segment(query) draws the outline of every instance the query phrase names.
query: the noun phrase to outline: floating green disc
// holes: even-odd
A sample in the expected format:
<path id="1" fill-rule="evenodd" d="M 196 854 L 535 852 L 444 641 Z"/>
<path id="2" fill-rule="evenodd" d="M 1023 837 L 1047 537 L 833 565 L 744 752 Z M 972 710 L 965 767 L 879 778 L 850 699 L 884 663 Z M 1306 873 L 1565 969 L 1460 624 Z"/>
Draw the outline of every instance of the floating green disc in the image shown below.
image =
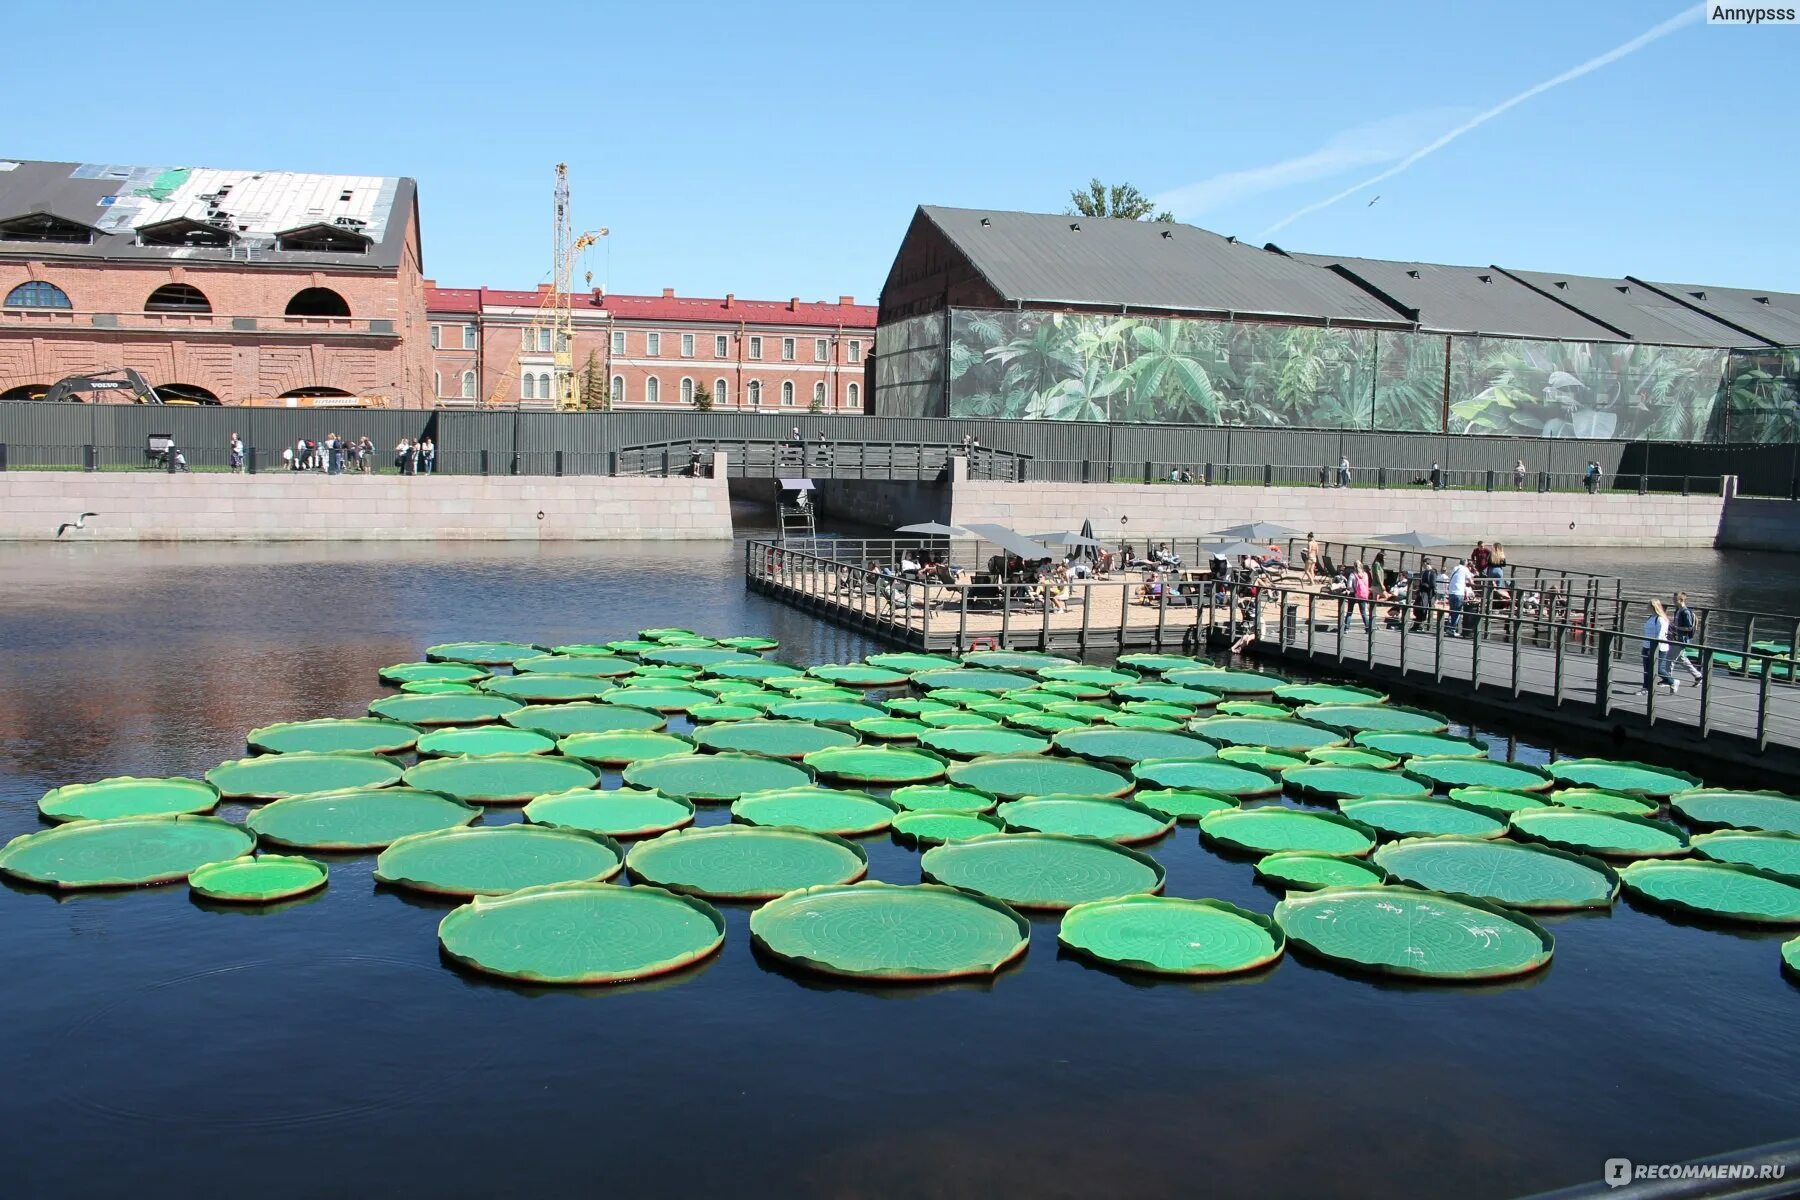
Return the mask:
<path id="1" fill-rule="evenodd" d="M 1505 816 L 1522 809 L 1541 807 L 1552 801 L 1551 797 L 1483 787 L 1460 787 L 1451 789 L 1447 794 L 1451 800 Z"/>
<path id="2" fill-rule="evenodd" d="M 654 887 L 620 887 L 603 883 L 559 883 L 527 888 L 496 897 L 479 897 L 446 915 L 439 927 L 439 941 L 447 955 L 462 965 L 495 976 L 541 984 L 594 985 L 653 977 L 686 967 L 719 951 L 725 936 L 724 918 L 707 902 Z"/>
<path id="3" fill-rule="evenodd" d="M 787 720 L 810 722 L 846 724 L 865 718 L 886 715 L 883 710 L 864 703 L 839 700 L 816 700 L 796 698 L 774 706 L 768 710 L 771 716 Z"/>
<path id="4" fill-rule="evenodd" d="M 815 774 L 806 767 L 784 760 L 732 752 L 671 757 L 635 763 L 625 768 L 622 774 L 625 783 L 698 802 L 729 802 L 751 792 L 811 785 Z"/>
<path id="5" fill-rule="evenodd" d="M 531 730 L 502 725 L 440 728 L 418 738 L 418 751 L 421 756 L 485 756 L 499 754 L 542 754 L 556 748 L 556 741 L 547 735 Z"/>
<path id="6" fill-rule="evenodd" d="M 378 676 L 382 682 L 397 684 L 412 682 L 448 682 L 471 683 L 487 677 L 488 672 L 482 668 L 462 663 L 436 662 L 409 662 L 387 666 L 380 669 Z"/>
<path id="7" fill-rule="evenodd" d="M 1148 682 L 1126 685 L 1112 689 L 1110 694 L 1117 700 L 1143 700 L 1178 704 L 1190 708 L 1208 708 L 1217 704 L 1221 698 L 1217 692 L 1182 686 L 1166 682 Z"/>
<path id="8" fill-rule="evenodd" d="M 1052 743 L 1048 740 L 1032 734 L 997 727 L 930 729 L 919 736 L 920 745 L 941 755 L 956 758 L 973 758 L 986 755 L 1035 754 L 1047 753 Z"/>
<path id="9" fill-rule="evenodd" d="M 1003 827 L 999 819 L 989 814 L 948 810 L 913 810 L 900 812 L 892 821 L 890 833 L 897 842 L 910 847 L 931 846 L 1001 832 Z"/>
<path id="10" fill-rule="evenodd" d="M 200 866 L 248 855 L 255 843 L 254 835 L 239 825 L 211 816 L 179 814 L 119 818 L 100 821 L 75 821 L 14 838 L 0 849 L 0 872 L 29 882 L 64 889 L 115 887 L 165 883 L 183 879 Z"/>
<path id="11" fill-rule="evenodd" d="M 482 689 L 490 694 L 503 696 L 525 703 L 549 703 L 580 700 L 596 700 L 618 689 L 617 681 L 609 679 L 593 679 L 575 675 L 532 674 L 493 677 L 481 684 Z"/>
<path id="12" fill-rule="evenodd" d="M 1024 919 L 1001 903 L 951 888 L 928 884 L 901 886 L 871 881 L 857 884 L 810 887 L 784 896 L 751 913 L 750 926 L 753 943 L 768 953 L 806 969 L 830 975 L 870 980 L 923 981 L 993 974 L 1025 952 L 1031 935 Z"/>
<path id="13" fill-rule="evenodd" d="M 273 802 L 250 813 L 244 822 L 261 840 L 299 848 L 326 851 L 352 851 L 384 848 L 403 836 L 469 825 L 481 815 L 481 809 L 440 793 L 403 787 L 371 789 L 361 788 L 299 795 Z"/>
<path id="14" fill-rule="evenodd" d="M 1670 799 L 1675 813 L 1699 828 L 1728 828 L 1800 834 L 1800 798 L 1772 791 L 1736 791 L 1725 789 L 1698 789 L 1679 792 Z"/>
<path id="15" fill-rule="evenodd" d="M 399 687 L 400 692 L 408 694 L 431 695 L 449 694 L 474 695 L 482 694 L 481 689 L 475 685 L 450 681 L 423 680 L 403 683 Z"/>
<path id="16" fill-rule="evenodd" d="M 1515 812 L 1509 819 L 1509 826 L 1516 833 L 1529 839 L 1576 852 L 1625 859 L 1679 856 L 1686 853 L 1688 845 L 1685 835 L 1673 824 L 1633 815 L 1597 812 L 1565 807 L 1545 807 Z"/>
<path id="17" fill-rule="evenodd" d="M 1119 706 L 1122 712 L 1184 720 L 1192 718 L 1198 710 L 1189 706 L 1161 701 L 1127 700 Z"/>
<path id="18" fill-rule="evenodd" d="M 598 773 L 592 766 L 572 758 L 542 755 L 491 755 L 480 757 L 425 760 L 405 770 L 405 783 L 415 788 L 439 792 L 468 802 L 491 804 L 522 803 L 537 795 L 597 785 Z"/>
<path id="19" fill-rule="evenodd" d="M 215 901 L 250 904 L 270 903 L 309 893 L 325 886 L 330 872 L 324 864 L 299 856 L 263 855 L 207 864 L 192 871 L 188 877 L 189 886 L 196 894 Z"/>
<path id="20" fill-rule="evenodd" d="M 400 837 L 379 855 L 373 875 L 378 881 L 428 892 L 450 895 L 496 895 L 549 883 L 608 880 L 619 872 L 625 855 L 617 843 L 604 836 L 526 823 L 482 828 L 455 828 Z"/>
<path id="21" fill-rule="evenodd" d="M 641 652 L 640 658 L 645 662 L 668 665 L 697 666 L 711 668 L 730 663 L 762 662 L 757 655 L 748 652 L 712 647 L 681 647 L 665 648 Z"/>
<path id="22" fill-rule="evenodd" d="M 1136 895 L 1079 904 L 1063 914 L 1058 941 L 1079 955 L 1125 969 L 1166 975 L 1205 976 L 1234 974 L 1262 968 L 1282 957 L 1286 939 L 1267 916 L 1218 900 Z"/>
<path id="23" fill-rule="evenodd" d="M 602 643 L 599 647 L 609 653 L 614 653 L 622 655 L 636 655 L 651 650 L 659 648 L 660 643 L 646 639 L 639 638 L 635 639 L 621 639 Z"/>
<path id="24" fill-rule="evenodd" d="M 1800 835 L 1776 832 L 1750 832 L 1727 830 L 1694 836 L 1691 840 L 1693 850 L 1707 859 L 1750 866 L 1800 883 Z"/>
<path id="25" fill-rule="evenodd" d="M 1221 716 L 1192 721 L 1188 729 L 1210 740 L 1224 744 L 1257 746 L 1270 749 L 1303 751 L 1323 746 L 1342 744 L 1346 740 L 1343 735 L 1335 731 L 1290 718 L 1259 718 Z"/>
<path id="26" fill-rule="evenodd" d="M 1279 704 L 1245 700 L 1221 701 L 1216 707 L 1216 711 L 1219 715 L 1265 719 L 1281 719 L 1290 716 L 1290 710 Z"/>
<path id="27" fill-rule="evenodd" d="M 1156 759 L 1203 759 L 1213 756 L 1217 749 L 1211 742 L 1184 734 L 1132 729 L 1096 728 L 1060 732 L 1053 737 L 1054 744 L 1063 751 L 1092 761 L 1127 764 Z"/>
<path id="28" fill-rule="evenodd" d="M 537 796 L 524 807 L 523 814 L 528 822 L 553 828 L 571 829 L 615 837 L 639 837 L 662 833 L 691 824 L 696 816 L 695 806 L 689 801 L 651 791 L 627 788 L 604 792 L 586 788 L 577 789 Z"/>
<path id="29" fill-rule="evenodd" d="M 1131 800 L 1112 800 L 1081 796 L 1048 795 L 1010 801 L 999 805 L 996 813 L 1009 831 L 1053 833 L 1100 838 L 1124 844 L 1133 844 L 1155 839 L 1167 833 L 1175 825 L 1175 818 Z"/>
<path id="30" fill-rule="evenodd" d="M 1090 665 L 1047 666 L 1037 672 L 1040 678 L 1093 684 L 1097 686 L 1108 687 L 1138 682 L 1141 678 L 1135 672 Z"/>
<path id="31" fill-rule="evenodd" d="M 709 695 L 728 700 L 731 696 L 740 694 L 747 695 L 761 694 L 767 691 L 757 680 L 728 679 L 704 679 L 691 682 L 688 686 L 694 690 L 704 692 Z"/>
<path id="32" fill-rule="evenodd" d="M 976 892 L 1024 909 L 1066 909 L 1083 902 L 1132 894 L 1161 892 L 1166 877 L 1163 868 L 1151 856 L 1108 841 L 1046 833 L 1004 833 L 946 843 L 925 852 L 921 860 L 921 874 L 928 881 Z"/>
<path id="33" fill-rule="evenodd" d="M 783 828 L 730 825 L 680 829 L 635 845 L 627 858 L 632 879 L 680 892 L 720 899 L 745 900 L 771 899 L 796 889 L 827 883 L 846 883 L 863 878 L 867 870 L 867 856 L 861 847 L 842 838 Z"/>
<path id="34" fill-rule="evenodd" d="M 1121 715 L 1120 710 L 1108 705 L 1091 701 L 1065 700 L 1058 700 L 1044 706 L 1041 711 L 1052 712 L 1081 719 L 1085 721 L 1099 721 L 1116 716 Z M 1014 715 L 1021 710 L 1027 712 L 1034 711 L 1028 706 L 1015 706 L 1011 711 L 999 715 Z"/>
<path id="35" fill-rule="evenodd" d="M 1248 695 L 1271 695 L 1279 687 L 1286 685 L 1289 681 L 1280 676 L 1258 672 L 1231 670 L 1203 666 L 1193 668 L 1165 671 L 1162 676 L 1167 682 L 1217 693 Z"/>
<path id="36" fill-rule="evenodd" d="M 1307 760 L 1290 753 L 1249 746 L 1225 746 L 1220 749 L 1217 758 L 1226 763 L 1251 765 L 1271 774 L 1277 775 L 1291 768 L 1307 765 Z"/>
<path id="37" fill-rule="evenodd" d="M 736 661 L 708 665 L 705 671 L 708 675 L 719 678 L 762 681 L 774 679 L 799 676 L 803 674 L 802 669 L 785 664 L 759 660 L 752 661 Z"/>
<path id="38" fill-rule="evenodd" d="M 832 683 L 859 688 L 893 687 L 907 682 L 907 673 L 863 664 L 823 664 L 809 669 L 807 675 Z"/>
<path id="39" fill-rule="evenodd" d="M 1234 798 L 1198 790 L 1166 789 L 1138 790 L 1131 798 L 1153 811 L 1180 821 L 1196 821 L 1209 813 L 1239 807 L 1239 802 Z"/>
<path id="40" fill-rule="evenodd" d="M 1123 665 L 1142 671 L 1161 672 L 1194 668 L 1200 665 L 1199 660 L 1188 656 L 1174 655 L 1161 653 L 1145 652 L 1120 655 L 1117 660 Z"/>
<path id="41" fill-rule="evenodd" d="M 400 753 L 412 748 L 419 735 L 418 729 L 394 721 L 371 717 L 342 719 L 330 718 L 274 724 L 251 730 L 247 737 L 248 748 L 262 753 L 318 752 Z"/>
<path id="42" fill-rule="evenodd" d="M 929 691 L 952 689 L 990 693 L 999 693 L 1016 688 L 1025 688 L 1032 685 L 1033 680 L 1026 676 L 1004 671 L 966 668 L 919 672 L 910 678 L 914 684 Z"/>
<path id="43" fill-rule="evenodd" d="M 951 782 L 983 791 L 1004 799 L 1057 794 L 1108 797 L 1124 796 L 1133 788 L 1133 780 L 1114 770 L 1083 761 L 1039 755 L 989 756 L 951 764 L 947 772 Z"/>
<path id="44" fill-rule="evenodd" d="M 696 631 L 681 627 L 656 627 L 637 631 L 640 639 L 660 644 L 665 641 L 672 640 L 678 641 L 701 637 Z"/>
<path id="45" fill-rule="evenodd" d="M 921 722 L 898 716 L 879 716 L 859 719 L 850 723 L 850 728 L 866 738 L 884 741 L 916 741 L 931 728 Z"/>
<path id="46" fill-rule="evenodd" d="M 1389 704 L 1373 705 L 1332 705 L 1310 704 L 1295 710 L 1299 718 L 1312 724 L 1340 731 L 1347 735 L 1367 731 L 1436 733 L 1448 729 L 1448 719 L 1439 714 Z"/>
<path id="47" fill-rule="evenodd" d="M 970 703 L 967 707 L 967 711 L 999 720 L 1007 716 L 1043 711 L 1028 704 L 1000 699 Z"/>
<path id="48" fill-rule="evenodd" d="M 1306 752 L 1306 760 L 1316 764 L 1340 766 L 1361 767 L 1386 770 L 1396 768 L 1400 762 L 1398 758 L 1377 751 L 1354 746 L 1340 746 L 1314 748 Z"/>
<path id="49" fill-rule="evenodd" d="M 1326 887 L 1351 886 L 1379 884 L 1387 881 L 1385 873 L 1362 860 L 1327 854 L 1315 851 L 1282 851 L 1259 858 L 1254 867 L 1257 878 L 1286 890 L 1311 891 Z"/>
<path id="50" fill-rule="evenodd" d="M 1513 791 L 1547 791 L 1554 782 L 1543 769 L 1521 763 L 1501 762 L 1487 758 L 1414 756 L 1408 759 L 1404 767 L 1405 772 L 1428 781 L 1440 789 L 1463 786 L 1480 786 Z"/>
<path id="51" fill-rule="evenodd" d="M 886 713 L 915 718 L 927 713 L 939 713 L 957 711 L 955 706 L 937 701 L 907 696 L 890 698 L 880 701 L 881 706 Z"/>
<path id="52" fill-rule="evenodd" d="M 1620 813 L 1639 816 L 1654 816 L 1660 807 L 1657 801 L 1640 796 L 1607 791 L 1595 788 L 1563 788 L 1549 794 L 1536 797 L 1537 804 L 1576 808 L 1605 813 Z"/>
<path id="53" fill-rule="evenodd" d="M 1484 758 L 1488 756 L 1488 747 L 1483 742 L 1443 734 L 1403 732 L 1367 731 L 1356 734 L 1352 740 L 1355 745 L 1404 758 L 1414 756 Z"/>
<path id="54" fill-rule="evenodd" d="M 1383 835 L 1395 837 L 1444 836 L 1448 835 L 1481 838 L 1498 838 L 1505 835 L 1507 827 L 1505 819 L 1480 809 L 1442 799 L 1422 798 L 1377 798 L 1342 801 L 1340 808 L 1345 815 L 1374 829 Z"/>
<path id="55" fill-rule="evenodd" d="M 1198 826 L 1203 841 L 1242 853 L 1260 856 L 1281 851 L 1300 850 L 1351 857 L 1365 856 L 1376 846 L 1376 831 L 1338 813 L 1319 813 L 1272 805 L 1254 808 L 1225 810 L 1202 817 Z"/>
<path id="56" fill-rule="evenodd" d="M 800 759 L 818 750 L 858 745 L 859 739 L 855 732 L 798 720 L 764 719 L 715 725 L 696 731 L 693 742 L 706 749 L 740 751 L 787 759 Z"/>
<path id="57" fill-rule="evenodd" d="M 999 729 L 1004 720 L 966 710 L 954 709 L 947 711 L 927 711 L 919 714 L 917 720 L 928 727 L 938 729 Z"/>
<path id="58" fill-rule="evenodd" d="M 1697 777 L 1681 771 L 1636 762 L 1586 758 L 1560 759 L 1549 764 L 1548 770 L 1560 783 L 1665 798 L 1674 793 L 1701 787 L 1703 782 Z"/>
<path id="59" fill-rule="evenodd" d="M 747 794 L 732 803 L 731 812 L 734 819 L 752 825 L 790 828 L 845 837 L 859 836 L 887 830 L 900 808 L 896 803 L 864 793 L 809 786 L 803 786 Z"/>
<path id="60" fill-rule="evenodd" d="M 66 785 L 47 791 L 38 801 L 39 813 L 53 822 L 131 817 L 209 813 L 216 807 L 220 799 L 219 791 L 209 783 L 182 777 L 162 778 L 141 778 L 125 776 L 108 778 L 92 783 Z"/>
<path id="61" fill-rule="evenodd" d="M 957 660 L 940 655 L 906 652 L 870 654 L 865 660 L 869 665 L 910 674 L 921 671 L 947 669 L 955 669 L 961 665 Z"/>
<path id="62" fill-rule="evenodd" d="M 734 703 L 713 703 L 704 705 L 697 705 L 688 710 L 688 716 L 697 722 L 731 722 L 756 719 L 762 715 L 762 710 L 752 706 Z"/>
<path id="63" fill-rule="evenodd" d="M 491 665 L 508 665 L 520 659 L 538 656 L 545 652 L 545 647 L 512 642 L 457 642 L 427 647 L 426 656 L 429 661 L 461 663 L 484 666 Z"/>
<path id="64" fill-rule="evenodd" d="M 811 680 L 808 687 L 790 689 L 789 693 L 791 701 L 833 701 L 855 703 L 867 703 L 868 699 L 863 692 L 849 688 L 834 686 L 818 680 Z"/>
<path id="65" fill-rule="evenodd" d="M 1207 760 L 1163 760 L 1138 764 L 1131 769 L 1138 782 L 1164 788 L 1197 790 L 1241 798 L 1278 794 L 1283 786 L 1279 777 L 1255 766 L 1211 759 Z"/>
<path id="66" fill-rule="evenodd" d="M 682 687 L 647 685 L 613 688 L 604 692 L 600 697 L 606 704 L 662 712 L 681 712 L 693 707 L 710 703 L 712 698 L 705 693 Z"/>
<path id="67" fill-rule="evenodd" d="M 991 651 L 973 651 L 962 655 L 962 662 L 972 666 L 1005 670 L 1037 671 L 1046 668 L 1066 667 L 1079 664 L 1069 658 L 1039 651 L 995 650 Z"/>
<path id="68" fill-rule="evenodd" d="M 824 777 L 879 784 L 898 785 L 928 782 L 945 774 L 946 761 L 942 756 L 924 749 L 886 745 L 848 747 L 815 751 L 804 756 L 805 764 Z"/>
<path id="69" fill-rule="evenodd" d="M 664 665 L 650 665 L 640 664 L 635 666 L 627 677 L 618 678 L 613 681 L 623 686 L 688 686 L 699 678 L 700 672 L 698 668 Z"/>
<path id="70" fill-rule="evenodd" d="M 1601 860 L 1549 847 L 1480 837 L 1429 836 L 1405 838 L 1377 849 L 1372 861 L 1399 881 L 1430 891 L 1469 896 L 1528 912 L 1610 907 L 1619 891 L 1619 876 Z"/>
<path id="71" fill-rule="evenodd" d="M 1283 771 L 1282 779 L 1287 788 L 1299 796 L 1325 803 L 1367 798 L 1427 798 L 1432 790 L 1431 782 L 1412 776 L 1409 772 L 1393 769 L 1321 765 L 1305 765 Z"/>
<path id="72" fill-rule="evenodd" d="M 1274 920 L 1293 942 L 1329 960 L 1374 973 L 1446 980 L 1470 980 L 1517 975 L 1540 969 L 1549 962 L 1555 945 L 1549 933 L 1527 917 L 1474 898 L 1449 896 L 1397 885 L 1339 888 L 1289 895 L 1275 906 Z"/>
<path id="73" fill-rule="evenodd" d="M 559 752 L 568 757 L 609 766 L 615 766 L 677 755 L 693 754 L 696 741 L 674 734 L 656 731 L 612 730 L 599 732 L 571 734 L 555 744 Z"/>
<path id="74" fill-rule="evenodd" d="M 1071 699 L 1058 693 L 1045 691 L 1033 685 L 1031 688 L 1011 690 L 1000 694 L 999 701 L 1021 704 L 1031 708 L 1042 710 L 1051 703 L 1066 702 Z M 941 702 L 935 697 L 930 701 L 924 701 L 923 703 Z M 987 696 L 988 702 L 992 702 L 992 696 Z"/>
<path id="75" fill-rule="evenodd" d="M 1783 944 L 1781 951 L 1781 958 L 1784 972 L 1794 979 L 1800 980 L 1800 936 Z"/>
<path id="76" fill-rule="evenodd" d="M 278 798 L 302 793 L 350 788 L 385 786 L 399 781 L 405 768 L 395 759 L 370 754 L 307 752 L 259 756 L 225 762 L 205 773 L 206 780 L 225 798 Z"/>
<path id="77" fill-rule="evenodd" d="M 896 788 L 888 797 L 905 810 L 946 810 L 970 812 L 987 812 L 995 807 L 998 798 L 975 789 L 946 784 L 921 784 Z"/>
<path id="78" fill-rule="evenodd" d="M 1164 717 L 1138 712 L 1120 712 L 1104 718 L 1104 723 L 1119 728 L 1166 733 L 1179 733 L 1183 728 L 1183 722 L 1179 719 Z"/>
<path id="79" fill-rule="evenodd" d="M 486 694 L 453 694 L 405 694 L 380 698 L 369 705 L 370 714 L 417 727 L 484 723 L 503 717 L 523 707 L 518 701 L 502 696 Z"/>
<path id="80" fill-rule="evenodd" d="M 601 703 L 577 702 L 564 704 L 537 705 L 518 708 L 505 714 L 501 719 L 509 726 L 534 730 L 556 739 L 577 733 L 615 730 L 653 730 L 663 728 L 667 719 L 654 711 Z"/>
<path id="81" fill-rule="evenodd" d="M 1385 703 L 1388 698 L 1386 694 L 1378 691 L 1341 684 L 1311 683 L 1281 685 L 1274 690 L 1275 697 L 1291 705 L 1325 704 L 1362 706 Z"/>
<path id="82" fill-rule="evenodd" d="M 634 661 L 623 656 L 607 655 L 603 656 L 595 655 L 571 656 L 565 655 L 543 655 L 519 660 L 512 665 L 515 672 L 559 675 L 592 678 L 612 678 L 631 674 L 635 668 Z"/>
<path id="83" fill-rule="evenodd" d="M 549 650 L 554 655 L 574 657 L 588 656 L 597 657 L 614 657 L 617 653 L 609 644 L 593 643 L 573 643 L 553 646 Z"/>
<path id="84" fill-rule="evenodd" d="M 1087 728 L 1087 722 L 1079 718 L 1045 711 L 1009 715 L 1003 718 L 1005 724 L 1014 728 L 1043 733 L 1053 734 L 1065 731 Z"/>
<path id="85" fill-rule="evenodd" d="M 716 639 L 718 645 L 730 649 L 760 653 L 775 650 L 780 646 L 778 640 L 764 636 L 754 635 L 734 635 Z"/>
<path id="86" fill-rule="evenodd" d="M 1633 895 L 1670 908 L 1707 917 L 1755 924 L 1800 925 L 1800 883 L 1747 866 L 1711 861 L 1646 861 L 1629 864 L 1618 873 L 1624 888 Z"/>

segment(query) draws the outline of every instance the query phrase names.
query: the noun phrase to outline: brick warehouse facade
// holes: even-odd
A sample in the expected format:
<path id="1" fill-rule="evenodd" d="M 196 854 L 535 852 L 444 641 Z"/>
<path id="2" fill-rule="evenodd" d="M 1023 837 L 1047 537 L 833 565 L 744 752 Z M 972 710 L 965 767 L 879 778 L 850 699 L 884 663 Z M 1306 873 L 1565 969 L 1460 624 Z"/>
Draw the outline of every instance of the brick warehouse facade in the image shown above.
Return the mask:
<path id="1" fill-rule="evenodd" d="M 703 389 L 716 410 L 863 412 L 869 404 L 868 366 L 873 356 L 876 308 L 841 295 L 836 302 L 773 301 L 682 297 L 665 288 L 660 296 L 586 294 L 573 299 L 573 358 L 577 396 L 617 409 L 692 408 Z M 426 282 L 435 389 L 441 406 L 479 405 L 549 407 L 553 366 L 548 347 L 525 347 L 532 320 L 548 297 L 548 284 L 534 292 L 441 288 Z"/>

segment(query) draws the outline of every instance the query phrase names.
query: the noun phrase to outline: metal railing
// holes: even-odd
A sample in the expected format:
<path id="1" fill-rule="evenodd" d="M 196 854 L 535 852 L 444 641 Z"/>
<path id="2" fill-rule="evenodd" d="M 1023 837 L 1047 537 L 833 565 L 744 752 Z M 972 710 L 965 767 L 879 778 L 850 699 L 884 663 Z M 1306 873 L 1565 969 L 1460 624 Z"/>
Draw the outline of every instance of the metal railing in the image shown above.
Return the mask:
<path id="1" fill-rule="evenodd" d="M 684 473 L 697 456 L 706 465 L 716 451 L 728 456 L 728 474 L 735 478 L 774 478 L 786 476 L 831 479 L 930 480 L 947 478 L 951 457 L 967 457 L 969 479 L 1011 481 L 1022 479 L 1031 456 L 979 447 L 966 448 L 957 444 L 887 441 L 794 441 L 782 439 L 714 439 L 692 438 L 618 449 L 619 474 L 664 475 Z"/>
<path id="2" fill-rule="evenodd" d="M 1590 477 L 1582 472 L 1527 471 L 1522 477 L 1512 470 L 1435 470 L 1429 465 L 1352 468 L 1346 485 L 1336 464 L 1260 464 L 1088 459 L 1074 460 L 1034 457 L 1026 464 L 1030 481 L 1217 486 L 1236 486 L 1400 489 L 1551 493 L 1720 495 L 1727 476 L 1632 473 Z"/>

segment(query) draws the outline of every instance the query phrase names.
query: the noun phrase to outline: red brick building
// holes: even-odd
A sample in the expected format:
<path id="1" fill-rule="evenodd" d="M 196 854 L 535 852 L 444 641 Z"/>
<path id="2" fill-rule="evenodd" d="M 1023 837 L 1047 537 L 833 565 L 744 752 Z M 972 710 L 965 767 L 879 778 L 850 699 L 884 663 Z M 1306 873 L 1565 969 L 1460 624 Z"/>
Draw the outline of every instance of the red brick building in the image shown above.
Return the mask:
<path id="1" fill-rule="evenodd" d="M 843 295 L 833 302 L 689 298 L 665 288 L 661 296 L 584 294 L 574 298 L 572 354 L 576 394 L 594 408 L 692 408 L 703 394 L 715 410 L 865 411 L 869 402 L 865 372 L 873 352 L 876 308 Z M 551 346 L 524 346 L 534 331 L 548 340 L 548 328 L 531 328 L 549 294 L 548 284 L 533 292 L 440 288 L 426 282 L 433 385 L 440 405 L 553 407 Z"/>
<path id="2" fill-rule="evenodd" d="M 175 167 L 0 161 L 0 399 L 34 399 L 60 378 L 133 367 L 167 399 L 207 403 L 305 404 L 340 402 L 414 406 L 432 403 L 416 189 L 411 179 Z"/>

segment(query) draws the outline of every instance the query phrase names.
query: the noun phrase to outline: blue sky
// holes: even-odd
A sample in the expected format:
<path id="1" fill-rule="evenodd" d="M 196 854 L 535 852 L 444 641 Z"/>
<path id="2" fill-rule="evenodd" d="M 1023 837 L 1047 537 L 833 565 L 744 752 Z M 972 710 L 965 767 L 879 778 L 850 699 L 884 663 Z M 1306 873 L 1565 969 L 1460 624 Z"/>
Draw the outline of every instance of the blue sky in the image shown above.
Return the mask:
<path id="1" fill-rule="evenodd" d="M 420 181 L 427 272 L 443 284 L 530 287 L 548 277 L 552 164 L 570 163 L 577 227 L 612 230 L 583 266 L 616 291 L 874 299 L 916 203 L 1058 211 L 1089 176 L 1131 181 L 1198 225 L 1287 248 L 1800 291 L 1794 140 L 1800 26 L 1726 27 L 1693 22 L 1499 113 L 1389 179 L 1269 232 L 1286 218 L 1387 168 L 1502 102 L 1623 46 L 1684 11 L 1676 2 L 1344 3 L 1096 6 L 1091 3 L 714 3 L 314 4 L 277 10 L 190 3 L 165 20 L 142 7 L 98 0 L 79 6 L 21 5 L 6 16 L 13 61 L 36 62 L 54 86 L 11 89 L 0 157 L 403 174 Z"/>

